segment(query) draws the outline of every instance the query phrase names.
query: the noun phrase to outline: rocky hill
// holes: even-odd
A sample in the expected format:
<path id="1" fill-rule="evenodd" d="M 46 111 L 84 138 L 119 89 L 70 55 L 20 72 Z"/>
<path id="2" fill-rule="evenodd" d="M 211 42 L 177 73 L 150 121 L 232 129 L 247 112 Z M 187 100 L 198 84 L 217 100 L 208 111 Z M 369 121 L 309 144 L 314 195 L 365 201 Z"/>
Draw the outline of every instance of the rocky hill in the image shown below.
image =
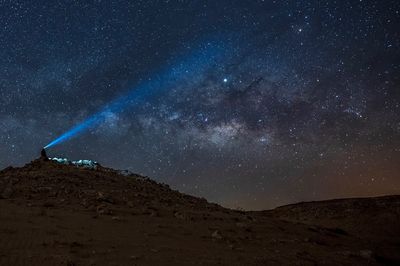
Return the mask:
<path id="1" fill-rule="evenodd" d="M 168 185 L 157 183 L 149 178 L 134 174 L 127 174 L 123 172 L 100 166 L 94 169 L 61 164 L 54 161 L 47 161 L 38 159 L 20 168 L 9 167 L 0 172 L 0 197 L 21 200 L 37 206 L 47 206 L 68 207 L 69 209 L 94 211 L 98 214 L 111 214 L 129 210 L 138 214 L 147 213 L 156 216 L 161 212 L 165 215 L 178 215 L 179 211 L 194 212 L 201 210 L 211 210 L 228 211 L 215 204 L 210 204 L 206 200 L 186 195 L 170 189 Z"/>
<path id="2" fill-rule="evenodd" d="M 99 166 L 94 169 L 61 164 L 41 158 L 19 168 L 8 167 L 0 172 L 0 265 L 391 265 L 399 264 L 400 236 L 400 196 L 363 199 L 349 199 L 288 205 L 273 210 L 258 212 L 246 212 L 227 209 L 202 199 L 180 193 L 171 189 L 166 185 L 157 183 L 148 178 Z"/>

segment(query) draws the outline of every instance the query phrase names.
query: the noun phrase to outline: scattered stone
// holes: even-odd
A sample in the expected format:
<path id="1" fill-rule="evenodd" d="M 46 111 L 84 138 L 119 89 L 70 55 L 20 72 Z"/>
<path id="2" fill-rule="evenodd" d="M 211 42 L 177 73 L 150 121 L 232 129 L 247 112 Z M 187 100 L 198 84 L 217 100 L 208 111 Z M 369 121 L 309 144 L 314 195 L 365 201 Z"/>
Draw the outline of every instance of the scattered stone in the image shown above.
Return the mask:
<path id="1" fill-rule="evenodd" d="M 122 218 L 119 216 L 114 216 L 110 219 L 117 221 L 122 221 Z"/>
<path id="2" fill-rule="evenodd" d="M 371 250 L 361 250 L 359 253 L 362 258 L 366 259 L 370 259 L 372 258 L 372 254 L 373 254 Z"/>
<path id="3" fill-rule="evenodd" d="M 112 211 L 111 210 L 107 208 L 108 207 L 104 205 L 100 205 L 96 207 L 96 210 L 97 214 L 102 215 L 111 215 L 112 213 Z"/>
<path id="4" fill-rule="evenodd" d="M 36 191 L 40 193 L 48 193 L 52 191 L 53 189 L 54 188 L 48 186 L 46 187 L 38 187 Z"/>
<path id="5" fill-rule="evenodd" d="M 247 215 L 246 218 L 250 221 L 254 222 L 257 220 L 255 218 L 249 215 Z"/>
<path id="6" fill-rule="evenodd" d="M 111 198 L 106 196 L 103 192 L 97 192 L 97 199 L 98 201 L 107 202 L 109 203 L 114 204 L 113 198 L 112 200 Z"/>
<path id="7" fill-rule="evenodd" d="M 349 251 L 345 250 L 347 251 L 341 251 L 337 253 L 344 256 L 350 256 L 354 255 L 354 253 L 350 251 Z"/>
<path id="8" fill-rule="evenodd" d="M 222 237 L 219 231 L 217 230 L 216 230 L 212 233 L 211 237 L 216 240 L 221 240 L 222 238 Z"/>
<path id="9" fill-rule="evenodd" d="M 174 211 L 174 216 L 179 219 L 185 220 L 186 218 L 186 216 L 185 215 L 181 213 L 176 211 L 175 213 Z"/>

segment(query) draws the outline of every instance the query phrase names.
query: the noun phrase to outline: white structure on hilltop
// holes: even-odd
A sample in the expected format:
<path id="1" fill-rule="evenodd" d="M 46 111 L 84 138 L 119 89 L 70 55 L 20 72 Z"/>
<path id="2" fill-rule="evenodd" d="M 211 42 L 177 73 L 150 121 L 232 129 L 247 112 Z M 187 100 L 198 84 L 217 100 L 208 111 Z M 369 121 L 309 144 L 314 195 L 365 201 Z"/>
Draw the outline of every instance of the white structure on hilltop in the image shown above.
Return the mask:
<path id="1" fill-rule="evenodd" d="M 91 169 L 96 169 L 99 164 L 95 161 L 91 160 L 84 160 L 70 161 L 66 158 L 59 158 L 55 157 L 53 158 L 49 158 L 49 160 L 55 161 L 58 163 L 68 165 L 74 165 L 78 167 L 90 168 Z"/>

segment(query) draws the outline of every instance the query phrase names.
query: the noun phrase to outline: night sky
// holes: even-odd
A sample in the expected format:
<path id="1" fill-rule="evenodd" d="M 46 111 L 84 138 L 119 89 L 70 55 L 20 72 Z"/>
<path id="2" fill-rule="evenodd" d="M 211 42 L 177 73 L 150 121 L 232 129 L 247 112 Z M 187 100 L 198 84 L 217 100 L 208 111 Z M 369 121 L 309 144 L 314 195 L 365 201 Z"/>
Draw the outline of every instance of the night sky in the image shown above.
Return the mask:
<path id="1" fill-rule="evenodd" d="M 40 149 L 75 126 L 85 125 L 79 133 L 48 149 L 49 156 L 73 159 L 93 159 L 106 166 L 136 172 L 168 184 L 173 188 L 234 208 L 261 209 L 300 201 L 400 193 L 400 2 L 396 0 L 372 1 L 363 0 L 345 1 L 181 1 L 11 1 L 0 1 L 0 167 L 23 165 L 39 156 Z"/>

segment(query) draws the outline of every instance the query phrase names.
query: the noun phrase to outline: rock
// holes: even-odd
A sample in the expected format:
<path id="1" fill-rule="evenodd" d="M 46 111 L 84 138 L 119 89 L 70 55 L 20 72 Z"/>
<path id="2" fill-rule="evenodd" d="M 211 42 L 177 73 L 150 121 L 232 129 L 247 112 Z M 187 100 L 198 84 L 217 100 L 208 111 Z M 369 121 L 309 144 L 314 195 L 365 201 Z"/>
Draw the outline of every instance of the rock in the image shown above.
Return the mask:
<path id="1" fill-rule="evenodd" d="M 372 258 L 372 254 L 373 254 L 371 250 L 361 250 L 359 253 L 362 258 L 366 259 L 370 259 Z"/>
<path id="2" fill-rule="evenodd" d="M 110 219 L 117 221 L 122 221 L 122 218 L 119 216 L 114 216 Z"/>
<path id="3" fill-rule="evenodd" d="M 44 187 L 38 187 L 36 191 L 40 193 L 50 193 L 53 189 L 52 187 L 48 186 Z"/>
<path id="4" fill-rule="evenodd" d="M 250 225 L 249 225 L 245 223 L 239 222 L 235 224 L 237 225 L 236 226 L 243 229 L 248 232 L 252 231 L 251 230 L 251 229 Z"/>
<path id="5" fill-rule="evenodd" d="M 213 239 L 220 240 L 222 239 L 222 237 L 219 231 L 217 230 L 215 230 L 212 234 L 211 236 Z"/>
<path id="6" fill-rule="evenodd" d="M 87 208 L 89 205 L 87 201 L 88 200 L 84 198 L 83 200 L 82 198 L 81 204 L 83 207 Z"/>
<path id="7" fill-rule="evenodd" d="M 131 256 L 130 257 L 131 260 L 136 260 L 140 259 L 140 256 L 133 255 Z"/>
<path id="8" fill-rule="evenodd" d="M 228 245 L 229 249 L 233 250 L 237 248 L 236 247 L 234 244 L 230 244 Z"/>
<path id="9" fill-rule="evenodd" d="M 339 252 L 338 253 L 344 256 L 348 256 L 355 255 L 350 251 L 346 251 L 348 250 Z"/>
<path id="10" fill-rule="evenodd" d="M 111 210 L 107 208 L 108 207 L 104 205 L 100 205 L 96 207 L 96 210 L 97 214 L 102 215 L 111 215 L 112 213 L 112 211 Z"/>
<path id="11" fill-rule="evenodd" d="M 97 199 L 98 201 L 107 202 L 112 204 L 114 203 L 113 199 L 110 199 L 112 198 L 106 196 L 103 192 L 97 192 Z"/>
<path id="12" fill-rule="evenodd" d="M 174 211 L 174 216 L 179 219 L 185 220 L 186 218 L 186 216 L 185 215 L 181 213 L 176 211 L 175 213 Z"/>

